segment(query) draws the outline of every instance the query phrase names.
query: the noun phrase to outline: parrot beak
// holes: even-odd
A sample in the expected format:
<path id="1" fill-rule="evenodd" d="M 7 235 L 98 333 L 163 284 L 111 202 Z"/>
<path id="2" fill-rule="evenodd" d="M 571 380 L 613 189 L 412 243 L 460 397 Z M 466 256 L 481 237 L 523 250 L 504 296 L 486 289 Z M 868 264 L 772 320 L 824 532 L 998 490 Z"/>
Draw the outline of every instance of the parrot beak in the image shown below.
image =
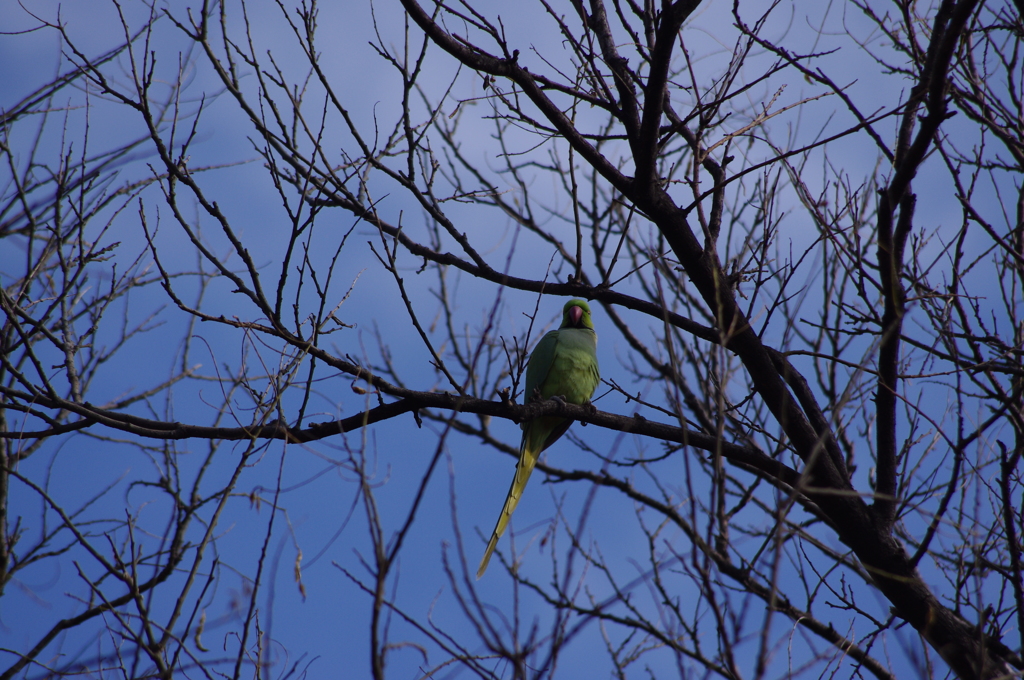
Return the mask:
<path id="1" fill-rule="evenodd" d="M 577 327 L 579 326 L 583 311 L 580 307 L 574 306 L 569 309 L 569 316 L 572 326 Z"/>

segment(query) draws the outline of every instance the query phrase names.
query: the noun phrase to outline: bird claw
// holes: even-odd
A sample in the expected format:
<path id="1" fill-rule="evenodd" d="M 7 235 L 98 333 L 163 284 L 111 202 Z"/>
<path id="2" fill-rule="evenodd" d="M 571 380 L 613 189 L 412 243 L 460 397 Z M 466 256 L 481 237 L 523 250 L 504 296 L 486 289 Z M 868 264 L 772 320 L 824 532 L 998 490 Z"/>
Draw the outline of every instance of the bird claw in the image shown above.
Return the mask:
<path id="1" fill-rule="evenodd" d="M 592 415 L 597 413 L 598 409 L 593 404 L 591 401 L 588 400 L 584 403 L 580 405 L 589 412 L 588 413 Z M 588 425 L 588 423 L 584 421 L 579 421 L 580 426 L 584 427 Z"/>

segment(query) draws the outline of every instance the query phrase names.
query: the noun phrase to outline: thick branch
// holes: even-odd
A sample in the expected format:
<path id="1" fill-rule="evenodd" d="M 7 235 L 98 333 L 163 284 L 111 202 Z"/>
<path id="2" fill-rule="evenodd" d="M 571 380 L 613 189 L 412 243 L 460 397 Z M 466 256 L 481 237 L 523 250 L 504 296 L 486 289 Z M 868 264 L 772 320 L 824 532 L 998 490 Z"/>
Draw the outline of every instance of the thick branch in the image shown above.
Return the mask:
<path id="1" fill-rule="evenodd" d="M 240 427 L 215 427 L 154 420 L 95 407 L 89 404 L 79 405 L 69 401 L 35 398 L 37 406 L 72 411 L 83 419 L 67 426 L 80 429 L 93 425 L 102 425 L 123 432 L 158 440 L 209 439 L 234 441 L 264 439 L 284 440 L 290 443 L 304 443 L 323 439 L 423 409 L 437 409 L 497 417 L 519 422 L 541 416 L 560 415 L 616 431 L 637 434 L 710 452 L 720 452 L 730 461 L 778 480 L 795 489 L 800 486 L 800 474 L 754 447 L 722 442 L 712 435 L 653 421 L 637 416 L 632 417 L 597 411 L 587 407 L 551 400 L 523 405 L 436 392 L 423 392 L 393 387 L 392 392 L 400 396 L 398 401 L 380 405 L 344 419 L 311 425 L 304 428 L 291 428 L 279 421 Z M 38 432 L 0 431 L 0 438 L 20 440 L 51 436 L 50 429 Z"/>

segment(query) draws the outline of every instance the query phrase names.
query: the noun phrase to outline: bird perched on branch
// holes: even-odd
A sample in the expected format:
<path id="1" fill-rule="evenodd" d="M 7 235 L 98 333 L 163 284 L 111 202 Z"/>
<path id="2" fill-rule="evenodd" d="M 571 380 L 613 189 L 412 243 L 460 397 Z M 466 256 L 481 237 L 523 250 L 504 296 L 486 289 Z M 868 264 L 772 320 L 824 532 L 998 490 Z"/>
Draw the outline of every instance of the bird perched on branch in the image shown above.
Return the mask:
<path id="1" fill-rule="evenodd" d="M 528 361 L 525 384 L 525 403 L 557 398 L 573 404 L 582 405 L 589 402 L 599 382 L 599 371 L 596 353 L 597 335 L 592 324 L 590 307 L 586 301 L 574 298 L 564 305 L 561 326 L 545 335 L 536 346 Z M 503 534 L 523 492 L 540 454 L 564 434 L 572 423 L 571 419 L 558 416 L 542 416 L 522 423 L 523 433 L 515 476 L 501 512 L 480 564 L 477 574 L 478 579 L 483 576 L 498 540 Z"/>

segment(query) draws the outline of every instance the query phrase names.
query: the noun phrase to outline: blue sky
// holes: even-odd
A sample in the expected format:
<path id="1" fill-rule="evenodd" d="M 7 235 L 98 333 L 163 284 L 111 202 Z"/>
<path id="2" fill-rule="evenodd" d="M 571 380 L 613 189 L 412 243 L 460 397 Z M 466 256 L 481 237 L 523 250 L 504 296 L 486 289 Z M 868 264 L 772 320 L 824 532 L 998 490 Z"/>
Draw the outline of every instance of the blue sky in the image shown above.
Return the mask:
<path id="1" fill-rule="evenodd" d="M 279 678 L 295 663 L 311 677 L 367 677 L 370 598 L 343 573 L 366 577 L 360 561 L 370 558 L 366 516 L 350 461 L 366 461 L 386 537 L 400 528 L 433 453 L 441 426 L 428 421 L 421 429 L 409 415 L 367 430 L 299 446 L 268 445 L 245 470 L 216 530 L 220 581 L 200 600 L 210 625 L 203 639 L 210 658 L 234 651 L 235 610 L 262 551 L 267 550 L 260 623 L 271 628 Z M 513 459 L 466 437 L 451 433 L 403 551 L 393 592 L 406 612 L 473 639 L 443 571 L 443 557 L 460 564 L 459 546 L 472 573 L 512 475 Z M 152 36 L 161 78 L 173 81 L 180 57 L 186 65 L 185 111 L 204 105 L 188 167 L 230 165 L 195 176 L 231 222 L 267 282 L 276 278 L 287 225 L 281 202 L 253 146 L 252 128 L 199 54 L 183 55 L 188 43 L 163 19 Z M 340 211 L 321 214 L 311 246 L 311 259 L 322 267 L 351 228 L 330 293 L 338 301 L 352 288 L 338 316 L 353 326 L 330 337 L 335 350 L 380 365 L 375 333 L 386 339 L 399 372 L 415 389 L 444 388 L 397 297 L 394 278 L 380 267 L 368 242 L 380 253 L 380 236 Z M 193 326 L 155 284 L 134 295 L 125 317 L 137 322 L 159 307 L 152 330 L 133 339 L 98 379 L 89 399 L 99 404 L 165 379 L 184 361 L 205 378 L 243 370 L 259 376 L 281 360 L 273 346 L 210 322 Z M 161 475 L 159 449 L 143 452 L 110 431 L 101 439 L 79 434 L 26 458 L 20 471 L 30 479 L 48 479 L 50 493 L 68 507 L 78 507 L 109 484 L 112 490 L 86 511 L 101 518 L 129 509 L 141 530 L 158 535 L 168 511 L 165 502 L 131 481 Z M 336 90 L 349 96 L 351 116 L 364 132 L 392 124 L 400 81 L 367 43 L 374 39 L 369 4 L 344 1 L 320 7 L 321 60 Z M 0 624 L 3 647 L 22 649 L 59 618 L 77 612 L 83 585 L 75 573 L 74 559 L 90 571 L 89 557 L 76 550 L 25 573 L 5 594 Z M 67 66 L 54 30 L 15 34 L 38 24 L 13 2 L 0 5 L 0 61 L 7 76 L 0 104 L 7 106 Z M 520 568 L 540 582 L 550 581 L 552 548 L 547 531 L 564 514 L 574 524 L 592 489 L 582 485 L 547 484 L 536 474 L 513 521 L 516 551 L 529 544 Z M 54 108 L 69 107 L 67 136 L 51 121 L 42 146 L 43 157 L 81 143 L 87 123 L 90 150 L 145 133 L 137 114 L 92 92 L 78 89 L 57 95 Z M 594 496 L 583 540 L 594 542 L 624 581 L 641 575 L 647 546 L 634 505 L 602 488 Z M 499 336 L 523 336 L 535 296 L 483 285 L 453 273 L 458 319 L 470 337 L 479 332 L 500 294 Z M 488 106 L 470 100 L 483 94 L 479 77 L 461 73 L 443 113 L 455 116 L 455 100 L 466 99 L 461 118 L 468 153 L 485 166 L 499 167 Z M 60 18 L 81 52 L 94 56 L 122 40 L 112 5 L 78 2 L 60 5 Z M 516 233 L 513 223 L 497 212 L 451 202 L 445 209 L 492 264 L 503 263 Z M 175 386 L 170 412 L 159 401 L 136 405 L 138 414 L 208 425 L 223 395 L 216 380 L 193 380 Z M 153 186 L 139 197 L 165 267 L 194 271 L 197 256 Z M 477 590 L 493 612 L 510 619 L 518 605 L 523 621 L 550 625 L 550 611 L 535 595 L 514 588 L 496 559 Z M 269 52 L 292 79 L 306 69 L 277 7 L 256 5 L 248 15 L 261 55 Z M 907 82 L 878 78 L 866 56 L 849 50 L 822 59 L 868 103 L 895 101 Z M 710 70 L 728 61 L 731 44 L 718 28 L 732 22 L 725 3 L 710 3 L 687 27 L 688 48 L 708 55 L 697 62 Z M 352 390 L 350 378 L 322 374 L 307 407 L 307 423 L 350 416 L 374 401 Z M 485 11 L 500 7 L 505 29 L 523 45 L 523 59 L 544 67 L 528 46 L 543 54 L 559 52 L 559 36 L 535 14 L 492 3 Z M 152 269 L 135 200 L 112 218 L 105 240 L 121 243 L 112 264 Z M 598 635 L 576 641 L 560 663 L 570 677 L 605 677 L 610 667 Z M 575 425 L 573 435 L 617 461 L 659 449 L 656 443 Z M 423 211 L 393 183 L 374 180 L 382 215 L 422 236 Z M 596 309 L 602 378 L 626 384 L 629 348 Z M 417 311 L 433 321 L 438 281 L 407 253 L 400 253 L 400 267 Z M 818 126 L 830 135 L 850 122 L 829 117 L 839 108 L 833 96 L 780 120 L 776 142 L 784 142 L 788 126 Z M 212 283 L 202 305 L 211 313 L 251 318 L 249 304 L 223 279 Z M 779 33 L 812 50 L 817 19 L 788 4 L 779 14 Z M 409 678 L 443 658 L 402 645 L 389 656 L 389 676 Z M 234 471 L 245 443 L 220 443 L 202 488 L 209 493 Z M 552 250 L 533 241 L 510 258 L 516 276 L 542 278 Z M 849 176 L 870 174 L 877 159 L 874 150 L 855 140 L 834 145 Z M 783 245 L 799 249 L 817 235 L 791 194 Z M 548 452 L 566 469 L 598 470 L 603 462 L 564 439 Z M 209 452 L 209 442 L 176 441 L 182 479 L 197 476 Z M 424 82 L 433 95 L 456 77 L 454 63 L 435 49 L 428 58 Z M 403 32 L 394 6 L 376 5 L 384 43 L 399 46 Z M 956 211 L 952 195 L 940 193 L 918 212 L 920 221 L 938 223 Z M 187 203 L 214 253 L 230 253 L 228 241 L 193 203 Z M 14 490 L 11 503 L 28 518 L 44 516 L 38 496 L 24 487 Z M 118 181 L 148 176 L 155 156 L 146 146 L 122 171 Z M 325 132 L 323 148 L 330 154 L 352 147 L 351 136 L 337 123 Z M 681 460 L 659 481 L 682 501 L 688 492 Z M 779 107 L 818 92 L 794 74 L 779 100 Z M 540 302 L 537 325 L 555 324 L 564 300 L 548 297 Z M 252 400 L 239 391 L 227 425 L 248 424 Z M 529 189 L 563 208 L 569 204 L 556 186 L 539 181 Z M 492 433 L 514 447 L 520 429 L 512 422 L 493 422 Z M 701 610 L 701 597 L 679 579 L 682 610 Z M 597 403 L 602 410 L 629 413 L 636 407 L 614 394 Z M 62 643 L 61 653 L 102 643 L 76 632 Z M 422 639 L 396 615 L 391 626 L 394 641 Z M 883 619 L 890 605 L 873 592 L 861 604 Z M 625 311 L 641 334 L 657 335 L 657 323 Z M 772 620 L 779 640 L 803 644 L 800 630 L 787 639 L 788 620 Z M 28 10 L 55 21 L 57 3 L 26 3 Z M 597 601 L 610 593 L 608 584 L 591 573 L 587 584 Z M 866 31 L 863 17 L 832 14 L 828 20 Z M 175 282 L 184 301 L 195 299 L 195 277 Z M 668 653 L 654 653 L 649 663 L 664 672 L 676 663 Z M 772 677 L 785 677 L 789 661 L 780 647 Z M 641 585 L 635 598 L 657 608 L 657 595 Z M 903 630 L 890 639 L 916 650 L 914 637 Z M 144 7 L 126 8 L 133 26 L 145 18 Z M 292 576 L 300 552 L 304 598 Z M 769 100 L 774 90 L 751 91 L 751 101 Z M 296 412 L 298 393 L 283 399 L 286 412 Z M 565 551 L 566 532 L 559 530 L 553 546 Z M 0 255 L 2 270 L 16 265 L 10 253 Z M 42 532 L 42 519 L 24 524 L 29 532 Z M 498 548 L 507 556 L 512 542 L 507 534 Z M 152 606 L 164 611 L 172 604 L 157 597 Z M 267 506 L 279 485 L 278 511 Z M 532 138 L 511 136 L 525 151 Z M 15 137 L 11 146 L 26 145 L 30 137 Z M 125 85 L 128 71 L 111 68 Z M 685 552 L 681 535 L 668 535 Z M 99 270 L 98 286 L 111 270 Z M 235 11 L 231 29 L 242 26 Z"/>

